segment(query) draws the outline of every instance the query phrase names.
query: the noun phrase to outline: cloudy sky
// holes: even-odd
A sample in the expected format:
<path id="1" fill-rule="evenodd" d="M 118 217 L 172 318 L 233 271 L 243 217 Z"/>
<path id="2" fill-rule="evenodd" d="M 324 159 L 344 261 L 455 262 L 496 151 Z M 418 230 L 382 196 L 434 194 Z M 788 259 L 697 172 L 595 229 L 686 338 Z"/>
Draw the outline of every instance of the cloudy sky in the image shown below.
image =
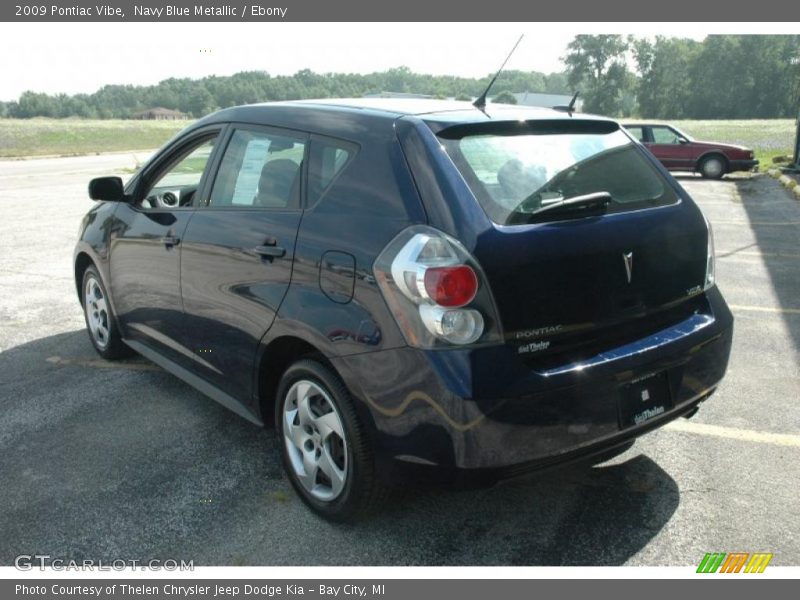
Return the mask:
<path id="1" fill-rule="evenodd" d="M 389 24 L 213 23 L 0 23 L 0 52 L 3 76 L 0 80 L 0 100 L 14 100 L 25 90 L 52 93 L 94 92 L 105 84 L 152 84 L 170 77 L 201 77 L 212 74 L 225 75 L 247 70 L 264 70 L 274 74 L 291 74 L 305 67 L 317 72 L 347 72 L 366 73 L 403 65 L 421 73 L 481 76 L 496 70 L 521 32 L 526 36 L 507 68 L 551 72 L 562 70 L 561 59 L 570 40 L 577 33 L 634 33 L 638 35 L 676 35 L 701 39 L 708 33 L 745 33 L 758 26 L 763 32 L 784 33 L 787 25 L 709 24 L 533 24 L 457 24 L 393 23 Z"/>

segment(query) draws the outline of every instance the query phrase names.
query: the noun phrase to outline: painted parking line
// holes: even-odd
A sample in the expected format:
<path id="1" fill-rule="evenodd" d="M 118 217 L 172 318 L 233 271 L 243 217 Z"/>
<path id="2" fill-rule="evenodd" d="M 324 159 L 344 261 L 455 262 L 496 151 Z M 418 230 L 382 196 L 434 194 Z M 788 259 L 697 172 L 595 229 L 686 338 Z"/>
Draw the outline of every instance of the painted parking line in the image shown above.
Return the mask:
<path id="1" fill-rule="evenodd" d="M 736 225 L 759 226 L 774 226 L 778 227 L 785 226 L 796 226 L 800 225 L 800 221 L 759 221 L 737 220 L 712 220 L 712 226 L 723 225 Z"/>
<path id="2" fill-rule="evenodd" d="M 745 305 L 728 304 L 729 308 L 734 311 L 738 311 L 763 312 L 779 314 L 800 314 L 800 308 L 787 308 L 769 307 Z"/>
<path id="3" fill-rule="evenodd" d="M 790 434 L 780 434 L 768 432 L 707 424 L 682 420 L 676 420 L 665 425 L 663 429 L 667 430 L 736 440 L 757 443 L 800 448 L 800 435 Z"/>
<path id="4" fill-rule="evenodd" d="M 734 250 L 730 251 L 717 251 L 717 258 L 719 260 L 733 258 L 740 256 L 762 258 L 775 258 L 800 259 L 800 254 L 777 252 L 745 251 Z"/>
<path id="5" fill-rule="evenodd" d="M 52 356 L 46 359 L 46 362 L 59 366 L 73 366 L 94 368 L 107 369 L 118 369 L 140 371 L 162 371 L 159 367 L 153 364 L 148 363 L 126 362 L 113 362 L 100 359 L 89 359 L 65 358 L 58 356 Z"/>

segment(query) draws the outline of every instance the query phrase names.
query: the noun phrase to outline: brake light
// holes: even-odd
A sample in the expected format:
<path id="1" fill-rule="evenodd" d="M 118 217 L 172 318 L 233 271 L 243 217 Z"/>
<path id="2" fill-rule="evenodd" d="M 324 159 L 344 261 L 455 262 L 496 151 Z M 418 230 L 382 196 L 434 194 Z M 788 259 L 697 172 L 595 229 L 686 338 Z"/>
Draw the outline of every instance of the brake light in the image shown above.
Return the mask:
<path id="1" fill-rule="evenodd" d="M 485 277 L 477 263 L 458 241 L 442 232 L 427 226 L 418 225 L 407 228 L 386 246 L 376 260 L 373 269 L 378 284 L 409 345 L 428 348 L 451 344 L 462 345 L 477 343 L 498 342 L 502 339 L 496 308 Z"/>
<path id="2" fill-rule="evenodd" d="M 478 282 L 476 274 L 471 267 L 464 265 L 450 267 L 432 267 L 425 270 L 424 277 L 424 284 L 428 297 L 437 304 L 444 307 L 459 307 L 464 306 L 473 300 L 478 290 Z"/>

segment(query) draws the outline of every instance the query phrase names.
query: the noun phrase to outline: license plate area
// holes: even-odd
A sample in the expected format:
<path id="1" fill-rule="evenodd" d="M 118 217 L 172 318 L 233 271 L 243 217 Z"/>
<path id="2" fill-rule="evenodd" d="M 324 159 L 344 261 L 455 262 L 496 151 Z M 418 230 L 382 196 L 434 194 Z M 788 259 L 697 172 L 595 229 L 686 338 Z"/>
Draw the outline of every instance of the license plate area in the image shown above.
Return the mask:
<path id="1" fill-rule="evenodd" d="M 621 388 L 618 403 L 618 411 L 620 428 L 623 429 L 642 424 L 665 413 L 672 408 L 672 401 L 666 372 L 661 372 L 625 385 Z"/>

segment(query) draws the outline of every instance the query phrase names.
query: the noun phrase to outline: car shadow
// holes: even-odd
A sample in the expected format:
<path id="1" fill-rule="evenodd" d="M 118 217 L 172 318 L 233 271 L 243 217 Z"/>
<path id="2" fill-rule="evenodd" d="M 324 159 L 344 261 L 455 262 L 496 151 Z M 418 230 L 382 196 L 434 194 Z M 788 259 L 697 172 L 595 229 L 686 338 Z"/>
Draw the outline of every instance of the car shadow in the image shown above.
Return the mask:
<path id="1" fill-rule="evenodd" d="M 771 296 L 776 299 L 780 308 L 787 311 L 781 314 L 786 330 L 791 337 L 795 351 L 800 350 L 800 316 L 796 312 L 800 307 L 800 266 L 798 240 L 800 240 L 800 202 L 795 201 L 789 192 L 778 183 L 770 178 L 763 176 L 763 182 L 744 178 L 734 180 L 739 197 L 752 199 L 742 203 L 747 214 L 753 239 L 751 246 L 762 253 L 760 260 L 766 268 L 771 284 Z"/>
<path id="2" fill-rule="evenodd" d="M 468 491 L 413 488 L 395 496 L 376 513 L 352 524 L 330 524 L 309 512 L 292 490 L 281 469 L 278 445 L 271 430 L 266 432 L 230 412 L 140 357 L 113 364 L 97 359 L 84 331 L 72 331 L 28 342 L 0 353 L 0 506 L 0 564 L 11 564 L 17 554 L 35 552 L 68 559 L 169 558 L 192 560 L 198 565 L 333 565 L 620 565 L 636 555 L 665 527 L 680 503 L 677 483 L 657 463 L 633 449 L 605 465 L 588 468 L 570 468 L 513 479 L 487 489 Z"/>

